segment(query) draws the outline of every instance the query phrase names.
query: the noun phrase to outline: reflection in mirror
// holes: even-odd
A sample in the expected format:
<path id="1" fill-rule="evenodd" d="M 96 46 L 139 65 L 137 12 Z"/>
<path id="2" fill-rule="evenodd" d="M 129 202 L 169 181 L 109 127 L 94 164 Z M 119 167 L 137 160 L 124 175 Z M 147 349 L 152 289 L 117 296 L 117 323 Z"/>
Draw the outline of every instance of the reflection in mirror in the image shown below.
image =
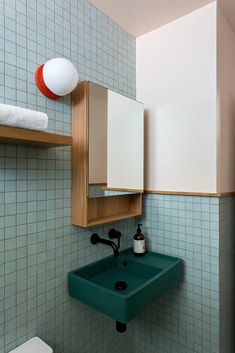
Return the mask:
<path id="1" fill-rule="evenodd" d="M 120 190 L 115 190 L 107 189 L 107 184 L 89 184 L 89 198 L 94 198 L 108 196 L 114 196 L 132 194 L 136 194 L 136 192 L 132 192 Z"/>
<path id="2" fill-rule="evenodd" d="M 101 86 L 91 83 L 90 82 L 89 97 L 89 185 L 101 185 L 99 184 L 107 185 L 107 89 Z"/>
<path id="3" fill-rule="evenodd" d="M 107 184 L 109 189 L 113 189 L 126 190 L 138 192 L 143 192 L 144 174 L 143 170 L 144 156 L 143 150 L 144 138 L 144 133 L 143 104 L 139 102 L 112 91 L 108 90 L 108 125 L 107 162 Z"/>
<path id="4" fill-rule="evenodd" d="M 101 197 L 106 196 L 104 188 L 107 187 L 107 89 L 94 83 L 90 83 L 89 88 L 89 157 L 89 186 L 88 195 L 90 198 L 95 197 Z"/>
<path id="5" fill-rule="evenodd" d="M 89 156 L 89 179 L 88 194 L 89 198 L 131 194 L 143 192 L 143 105 L 136 101 L 120 95 L 94 83 L 90 83 L 89 96 Z M 136 135 L 139 140 L 135 141 Z"/>

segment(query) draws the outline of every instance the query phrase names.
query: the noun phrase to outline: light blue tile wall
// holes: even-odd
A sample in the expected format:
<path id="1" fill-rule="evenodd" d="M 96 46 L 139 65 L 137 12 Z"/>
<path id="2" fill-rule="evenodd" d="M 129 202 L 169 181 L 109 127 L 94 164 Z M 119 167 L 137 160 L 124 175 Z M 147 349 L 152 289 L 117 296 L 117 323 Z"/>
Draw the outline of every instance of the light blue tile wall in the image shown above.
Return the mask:
<path id="1" fill-rule="evenodd" d="M 134 325 L 130 323 L 127 333 L 119 335 L 115 331 L 113 321 L 68 297 L 67 290 L 67 272 L 112 252 L 101 245 L 91 246 L 89 242 L 89 235 L 95 230 L 105 237 L 111 225 L 97 227 L 90 230 L 85 230 L 71 225 L 71 159 L 70 148 L 61 148 L 47 150 L 1 145 L 0 150 L 0 352 L 5 353 L 36 334 L 46 341 L 55 349 L 55 353 L 129 353 L 134 351 Z M 135 97 L 135 40 L 117 25 L 87 2 L 83 0 L 0 0 L 0 102 L 11 104 L 47 112 L 49 117 L 49 130 L 64 134 L 70 134 L 71 105 L 69 96 L 55 101 L 50 100 L 41 95 L 34 84 L 34 71 L 37 66 L 49 59 L 60 56 L 69 58 L 77 66 L 81 80 L 87 79 L 108 87 L 130 97 Z M 113 225 L 123 233 L 121 246 L 126 247 L 130 245 L 130 236 L 134 230 L 135 219 Z"/>
<path id="2" fill-rule="evenodd" d="M 233 272 L 230 265 L 234 263 L 234 253 L 229 245 L 232 241 L 234 227 L 232 202 L 229 198 L 225 199 L 158 195 L 147 195 L 145 200 L 143 224 L 150 249 L 182 257 L 185 261 L 185 278 L 181 284 L 148 308 L 131 324 L 126 334 L 116 334 L 113 321 L 68 297 L 67 292 L 67 271 L 109 254 L 110 250 L 100 246 L 94 247 L 89 244 L 89 235 L 95 230 L 105 236 L 110 226 L 106 225 L 87 230 L 71 226 L 70 217 L 71 157 L 69 148 L 45 150 L 12 146 L 0 146 L 0 349 L 0 353 L 5 353 L 32 336 L 39 335 L 55 349 L 55 353 L 226 353 L 233 352 L 231 341 L 226 340 L 232 327 L 227 319 L 230 307 L 227 303 L 232 303 L 230 280 Z M 48 100 L 39 93 L 34 84 L 34 71 L 37 65 L 57 56 L 64 56 L 72 60 L 78 68 L 80 79 L 87 79 L 108 87 L 130 97 L 135 97 L 135 40 L 109 19 L 84 0 L 0 0 L 0 101 L 47 112 L 49 116 L 49 130 L 64 134 L 70 134 L 70 96 L 56 101 Z M 131 244 L 135 220 L 115 223 L 115 226 L 123 232 L 122 244 L 123 248 Z M 219 323 L 219 313 L 224 327 Z"/>
<path id="3" fill-rule="evenodd" d="M 144 217 L 142 218 L 143 228 L 147 238 L 147 245 L 149 249 L 180 257 L 185 260 L 185 271 L 184 280 L 175 288 L 145 310 L 136 320 L 135 335 L 135 353 L 227 353 L 227 351 L 219 350 L 220 341 L 219 322 L 219 237 L 220 227 L 219 223 L 220 209 L 220 203 L 219 198 L 209 197 L 177 196 L 171 195 L 146 195 L 144 205 Z"/>
<path id="4" fill-rule="evenodd" d="M 234 273 L 235 271 L 235 197 L 226 197 L 221 199 L 220 200 L 220 273 L 219 277 L 220 285 L 220 352 L 233 353 L 235 350 L 235 340 L 234 336 L 235 328 L 235 277 Z"/>

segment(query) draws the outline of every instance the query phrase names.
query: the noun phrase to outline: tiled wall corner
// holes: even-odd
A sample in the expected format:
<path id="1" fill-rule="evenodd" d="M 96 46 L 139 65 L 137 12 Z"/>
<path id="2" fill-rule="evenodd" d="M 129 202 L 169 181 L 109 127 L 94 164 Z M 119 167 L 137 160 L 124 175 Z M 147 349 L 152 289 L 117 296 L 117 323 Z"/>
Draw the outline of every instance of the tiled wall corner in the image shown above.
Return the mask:
<path id="1" fill-rule="evenodd" d="M 175 288 L 144 311 L 136 321 L 135 353 L 219 353 L 219 199 L 211 197 L 178 196 L 170 195 L 149 195 L 145 195 L 144 208 L 144 215 L 142 219 L 143 227 L 147 240 L 147 245 L 149 249 L 180 257 L 185 260 L 185 269 L 184 280 Z"/>
<path id="2" fill-rule="evenodd" d="M 126 333 L 121 335 L 116 333 L 113 321 L 70 298 L 67 292 L 67 272 L 111 253 L 109 248 L 89 245 L 89 236 L 95 230 L 105 237 L 111 225 L 105 225 L 86 230 L 71 225 L 71 153 L 69 147 L 46 150 L 5 145 L 0 147 L 0 348 L 0 353 L 6 353 L 33 336 L 38 335 L 53 347 L 55 353 L 134 353 L 134 325 L 130 324 Z M 67 57 L 77 66 L 81 80 L 87 79 L 108 87 L 130 97 L 135 97 L 135 40 L 116 24 L 85 0 L 0 0 L 0 102 L 11 104 L 47 112 L 49 117 L 49 131 L 65 134 L 70 134 L 71 105 L 69 96 L 53 101 L 44 97 L 37 89 L 34 80 L 34 71 L 37 66 L 54 57 Z M 130 235 L 134 231 L 135 219 L 114 224 L 122 233 L 122 246 L 127 247 L 130 243 Z"/>

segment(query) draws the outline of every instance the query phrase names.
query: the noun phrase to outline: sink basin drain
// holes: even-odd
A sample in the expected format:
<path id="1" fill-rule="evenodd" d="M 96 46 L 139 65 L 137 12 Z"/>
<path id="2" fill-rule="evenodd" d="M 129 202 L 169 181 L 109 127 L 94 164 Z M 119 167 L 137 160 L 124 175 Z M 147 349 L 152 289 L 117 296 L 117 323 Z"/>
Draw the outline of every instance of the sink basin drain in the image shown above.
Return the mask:
<path id="1" fill-rule="evenodd" d="M 119 281 L 115 282 L 115 289 L 121 291 L 126 289 L 127 287 L 127 283 L 123 281 Z"/>

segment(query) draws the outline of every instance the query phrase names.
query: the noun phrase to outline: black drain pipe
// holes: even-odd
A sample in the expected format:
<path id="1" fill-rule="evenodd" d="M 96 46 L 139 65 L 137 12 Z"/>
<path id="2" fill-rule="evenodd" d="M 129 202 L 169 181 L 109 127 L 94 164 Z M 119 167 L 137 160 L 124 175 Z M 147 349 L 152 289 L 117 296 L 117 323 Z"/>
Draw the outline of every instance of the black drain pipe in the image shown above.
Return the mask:
<path id="1" fill-rule="evenodd" d="M 120 333 L 122 333 L 126 331 L 127 329 L 127 325 L 124 323 L 117 321 L 116 322 L 116 331 Z"/>

